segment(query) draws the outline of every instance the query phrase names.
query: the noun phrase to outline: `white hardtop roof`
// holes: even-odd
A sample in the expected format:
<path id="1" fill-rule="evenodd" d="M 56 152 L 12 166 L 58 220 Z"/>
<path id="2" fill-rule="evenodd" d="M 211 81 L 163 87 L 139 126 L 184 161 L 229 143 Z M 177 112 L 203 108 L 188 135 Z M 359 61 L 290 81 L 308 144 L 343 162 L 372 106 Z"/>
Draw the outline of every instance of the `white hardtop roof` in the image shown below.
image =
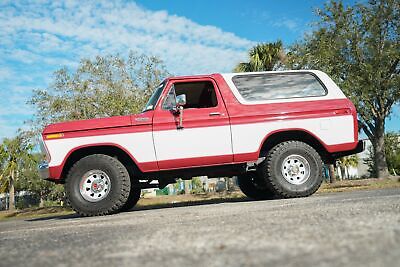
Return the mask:
<path id="1" fill-rule="evenodd" d="M 308 101 L 312 101 L 332 99 L 342 99 L 347 98 L 340 89 L 329 76 L 325 73 L 321 71 L 317 70 L 282 70 L 280 71 L 251 72 L 235 73 L 229 73 L 221 74 L 224 79 L 239 102 L 246 105 L 259 104 L 276 103 L 289 102 Z M 324 85 L 327 90 L 327 94 L 325 96 L 317 97 L 307 97 L 295 98 L 277 99 L 256 101 L 248 101 L 244 99 L 238 90 L 232 79 L 232 78 L 236 76 L 240 76 L 260 74 L 292 73 L 297 73 L 311 73 L 317 76 Z"/>
<path id="2" fill-rule="evenodd" d="M 262 74 L 275 73 L 289 73 L 300 72 L 298 73 L 307 72 L 317 74 L 323 74 L 327 75 L 325 73 L 319 70 L 312 70 L 306 69 L 302 69 L 300 70 L 284 70 L 270 71 L 252 72 L 245 72 L 227 73 L 221 73 L 221 75 L 231 76 L 242 75 Z"/>

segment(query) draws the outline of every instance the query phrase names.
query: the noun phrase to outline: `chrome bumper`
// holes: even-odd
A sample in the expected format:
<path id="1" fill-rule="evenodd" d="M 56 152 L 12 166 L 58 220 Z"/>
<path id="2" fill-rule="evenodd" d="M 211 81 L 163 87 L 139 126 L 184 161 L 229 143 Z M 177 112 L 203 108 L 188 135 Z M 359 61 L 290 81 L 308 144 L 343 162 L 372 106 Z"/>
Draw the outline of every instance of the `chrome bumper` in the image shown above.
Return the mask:
<path id="1" fill-rule="evenodd" d="M 47 162 L 43 162 L 38 165 L 39 173 L 42 179 L 46 179 L 50 178 L 49 168 L 49 164 Z"/>

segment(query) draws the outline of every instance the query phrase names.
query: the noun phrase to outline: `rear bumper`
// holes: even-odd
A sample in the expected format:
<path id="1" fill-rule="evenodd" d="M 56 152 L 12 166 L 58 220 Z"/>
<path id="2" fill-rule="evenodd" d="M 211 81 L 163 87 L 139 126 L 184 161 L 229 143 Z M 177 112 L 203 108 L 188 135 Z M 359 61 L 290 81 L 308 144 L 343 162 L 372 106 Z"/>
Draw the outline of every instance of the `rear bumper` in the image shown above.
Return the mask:
<path id="1" fill-rule="evenodd" d="M 332 157 L 335 159 L 340 158 L 342 157 L 351 155 L 363 152 L 365 149 L 365 141 L 363 140 L 359 140 L 355 148 L 351 150 L 338 152 L 332 154 Z"/>

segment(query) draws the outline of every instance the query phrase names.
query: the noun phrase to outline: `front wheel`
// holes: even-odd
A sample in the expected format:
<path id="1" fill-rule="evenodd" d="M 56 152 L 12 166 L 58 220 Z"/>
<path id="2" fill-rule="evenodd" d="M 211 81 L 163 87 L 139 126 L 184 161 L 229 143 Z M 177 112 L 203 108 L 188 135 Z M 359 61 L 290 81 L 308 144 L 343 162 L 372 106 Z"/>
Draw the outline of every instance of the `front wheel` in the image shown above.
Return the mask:
<path id="1" fill-rule="evenodd" d="M 113 214 L 118 212 L 123 208 L 129 197 L 131 184 L 128 172 L 124 165 L 119 161 L 111 156 L 100 154 L 93 154 L 85 157 L 76 162 L 70 170 L 67 176 L 65 188 L 68 203 L 80 216 L 93 216 Z"/>
<path id="2" fill-rule="evenodd" d="M 121 209 L 121 211 L 128 211 L 132 209 L 135 207 L 140 198 L 141 194 L 141 189 L 136 187 L 131 187 L 131 190 L 128 198 L 126 202 Z"/>
<path id="3" fill-rule="evenodd" d="M 323 179 L 322 173 L 323 167 L 323 163 L 320 156 L 314 148 L 307 144 L 299 141 L 287 141 L 279 144 L 272 148 L 267 155 L 266 160 L 259 166 L 258 171 L 259 175 L 263 177 L 268 186 L 277 196 L 285 198 L 298 197 L 304 197 L 312 194 L 317 191 L 321 184 Z"/>

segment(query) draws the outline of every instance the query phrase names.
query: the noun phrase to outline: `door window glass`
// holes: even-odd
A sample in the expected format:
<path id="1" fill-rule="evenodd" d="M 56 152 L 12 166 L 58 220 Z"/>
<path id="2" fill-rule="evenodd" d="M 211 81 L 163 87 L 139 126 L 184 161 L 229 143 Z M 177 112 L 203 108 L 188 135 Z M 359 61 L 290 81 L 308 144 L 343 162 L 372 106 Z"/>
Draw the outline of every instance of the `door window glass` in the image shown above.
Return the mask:
<path id="1" fill-rule="evenodd" d="M 186 104 L 184 107 L 185 109 L 192 108 L 205 108 L 216 107 L 218 103 L 214 86 L 211 81 L 202 81 L 198 82 L 191 82 L 175 83 L 171 88 L 163 104 L 162 109 L 173 109 L 176 105 L 176 96 L 183 94 L 187 95 L 186 96 Z"/>

